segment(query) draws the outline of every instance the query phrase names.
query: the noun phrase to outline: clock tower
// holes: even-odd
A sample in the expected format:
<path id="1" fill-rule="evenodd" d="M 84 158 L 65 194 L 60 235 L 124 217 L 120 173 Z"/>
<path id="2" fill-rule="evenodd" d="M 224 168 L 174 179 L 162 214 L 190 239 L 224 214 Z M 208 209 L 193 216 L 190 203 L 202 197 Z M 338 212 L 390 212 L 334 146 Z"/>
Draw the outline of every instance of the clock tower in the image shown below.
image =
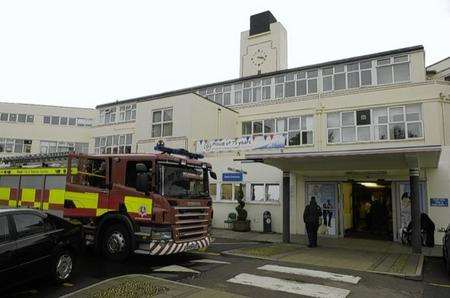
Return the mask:
<path id="1" fill-rule="evenodd" d="M 240 53 L 240 77 L 244 77 L 281 70 L 287 68 L 287 33 L 282 24 L 277 21 L 270 11 L 266 11 L 261 13 L 250 16 L 250 30 L 241 32 Z"/>

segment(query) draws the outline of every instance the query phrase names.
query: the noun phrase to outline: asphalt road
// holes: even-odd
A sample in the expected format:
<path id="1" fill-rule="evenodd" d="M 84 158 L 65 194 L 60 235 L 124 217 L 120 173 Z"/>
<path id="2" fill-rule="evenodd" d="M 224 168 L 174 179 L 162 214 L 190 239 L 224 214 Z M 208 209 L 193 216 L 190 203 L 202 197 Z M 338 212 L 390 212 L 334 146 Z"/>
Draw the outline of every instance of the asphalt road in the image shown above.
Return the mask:
<path id="1" fill-rule="evenodd" d="M 165 257 L 153 257 L 134 255 L 126 263 L 115 263 L 107 261 L 89 251 L 79 258 L 78 267 L 70 283 L 62 285 L 55 285 L 45 280 L 37 280 L 12 290 L 2 296 L 21 297 L 57 297 L 112 277 L 129 274 L 145 274 L 206 288 L 210 288 L 251 297 L 302 297 L 296 294 L 285 292 L 282 284 L 274 284 L 283 291 L 264 289 L 260 286 L 270 286 L 273 281 L 288 283 L 288 287 L 307 284 L 311 284 L 315 287 L 326 287 L 350 292 L 349 297 L 450 297 L 450 280 L 444 269 L 442 259 L 426 259 L 424 270 L 424 279 L 420 281 L 405 280 L 400 278 L 368 273 L 364 273 L 348 270 L 338 270 L 329 268 L 309 266 L 302 266 L 303 269 L 310 269 L 361 277 L 361 281 L 356 285 L 338 281 L 332 281 L 321 278 L 282 273 L 257 269 L 265 265 L 276 265 L 282 268 L 299 267 L 293 264 L 246 258 L 222 256 L 220 252 L 237 248 L 264 244 L 252 242 L 239 242 L 227 239 L 216 239 L 215 243 L 210 247 L 206 253 L 189 253 Z M 256 284 L 247 285 L 232 283 L 230 279 L 239 282 L 240 278 L 250 276 Z"/>

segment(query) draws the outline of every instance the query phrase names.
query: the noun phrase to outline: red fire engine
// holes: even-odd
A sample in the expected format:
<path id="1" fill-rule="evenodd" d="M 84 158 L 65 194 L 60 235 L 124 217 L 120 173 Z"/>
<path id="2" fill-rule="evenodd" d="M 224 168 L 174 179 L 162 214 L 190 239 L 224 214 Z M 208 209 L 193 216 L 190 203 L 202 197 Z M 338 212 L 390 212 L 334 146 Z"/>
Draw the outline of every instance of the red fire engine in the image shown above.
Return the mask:
<path id="1" fill-rule="evenodd" d="M 211 165 L 200 160 L 203 156 L 189 152 L 183 149 L 170 149 L 159 143 L 154 149 L 162 152 L 155 154 L 132 154 L 94 155 L 53 153 L 4 158 L 0 161 L 4 166 L 0 168 L 0 206 L 37 208 L 83 224 L 86 243 L 92 245 L 110 259 L 125 260 L 131 252 L 152 255 L 167 255 L 207 247 L 211 241 L 209 230 L 213 213 L 209 193 L 209 175 L 216 180 L 216 175 L 211 169 Z"/>

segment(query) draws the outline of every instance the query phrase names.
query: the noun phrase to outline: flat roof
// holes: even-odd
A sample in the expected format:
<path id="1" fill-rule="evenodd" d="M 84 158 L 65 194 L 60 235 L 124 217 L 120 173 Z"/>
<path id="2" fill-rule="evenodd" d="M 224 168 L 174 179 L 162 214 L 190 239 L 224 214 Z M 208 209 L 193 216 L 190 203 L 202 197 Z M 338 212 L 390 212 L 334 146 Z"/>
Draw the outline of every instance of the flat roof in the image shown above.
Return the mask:
<path id="1" fill-rule="evenodd" d="M 186 88 L 165 92 L 157 94 L 122 100 L 103 104 L 96 106 L 96 108 L 102 108 L 115 105 L 120 104 L 148 101 L 173 96 L 196 92 L 200 89 L 225 84 L 230 84 L 242 81 L 266 77 L 285 73 L 329 66 L 338 64 L 349 63 L 362 60 L 371 59 L 383 56 L 392 55 L 415 51 L 424 50 L 423 44 L 414 46 L 402 48 L 359 56 L 347 58 L 299 67 L 286 69 L 262 74 L 238 78 L 235 79 L 217 82 Z"/>

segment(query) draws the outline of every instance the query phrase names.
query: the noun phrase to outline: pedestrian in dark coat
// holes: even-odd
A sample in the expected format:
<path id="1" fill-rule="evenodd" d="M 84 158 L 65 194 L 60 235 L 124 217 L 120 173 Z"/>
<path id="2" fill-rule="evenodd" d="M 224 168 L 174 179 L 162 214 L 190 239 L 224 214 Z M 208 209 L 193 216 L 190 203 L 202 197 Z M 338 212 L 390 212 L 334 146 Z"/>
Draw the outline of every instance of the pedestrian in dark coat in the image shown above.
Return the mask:
<path id="1" fill-rule="evenodd" d="M 322 212 L 321 208 L 317 205 L 315 197 L 313 196 L 310 201 L 309 205 L 307 205 L 304 211 L 303 215 L 303 219 L 306 226 L 306 229 L 308 237 L 309 244 L 308 247 L 317 247 L 317 234 L 319 226 L 319 220 L 322 214 Z"/>

